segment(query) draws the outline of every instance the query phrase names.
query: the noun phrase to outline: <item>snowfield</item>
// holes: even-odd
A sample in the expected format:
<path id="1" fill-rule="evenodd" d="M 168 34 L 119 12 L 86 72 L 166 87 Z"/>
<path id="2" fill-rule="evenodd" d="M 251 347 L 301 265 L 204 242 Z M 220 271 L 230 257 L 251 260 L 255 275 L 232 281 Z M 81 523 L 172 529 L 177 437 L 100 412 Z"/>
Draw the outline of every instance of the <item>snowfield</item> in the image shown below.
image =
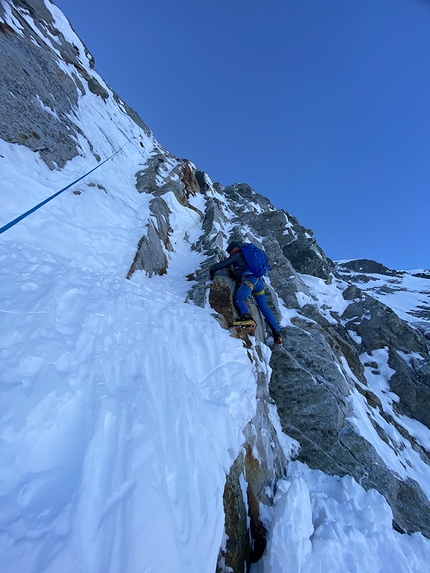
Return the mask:
<path id="1" fill-rule="evenodd" d="M 184 277 L 198 266 L 200 259 L 183 237 L 201 234 L 189 209 L 172 204 L 174 233 L 171 241 L 178 246 L 168 275 L 151 279 L 138 271 L 129 282 L 124 275 L 132 259 L 133 232 L 129 241 L 131 250 L 119 249 L 126 231 L 135 228 L 135 209 L 108 209 L 113 199 L 96 187 L 85 188 L 79 197 L 70 192 L 53 206 L 50 214 L 40 211 L 3 235 L 0 253 L 2 392 L 1 431 L 1 529 L 0 562 L 2 572 L 24 571 L 140 571 L 142 566 L 157 571 L 214 571 L 224 527 L 222 497 L 226 475 L 243 442 L 242 429 L 255 412 L 255 375 L 240 341 L 226 336 L 208 311 L 183 302 L 190 284 Z M 143 219 L 147 198 L 135 192 L 140 214 Z M 68 217 L 67 210 L 84 195 L 85 204 Z M 25 186 L 16 187 L 15 192 L 25 194 Z M 119 256 L 125 251 L 130 260 Z"/>
<path id="2" fill-rule="evenodd" d="M 228 336 L 206 310 L 184 302 L 190 283 L 185 279 L 203 260 L 190 246 L 202 232 L 196 213 L 178 204 L 172 193 L 168 196 L 175 252 L 170 254 L 168 275 L 149 278 L 139 271 L 129 280 L 124 279 L 149 215 L 149 196 L 138 194 L 130 184 L 137 159 L 133 145 L 104 166 L 79 185 L 80 195 L 70 190 L 2 235 L 0 244 L 1 276 L 1 375 L 0 566 L 3 573 L 138 573 L 142 571 L 214 573 L 224 533 L 223 492 L 226 474 L 243 444 L 242 429 L 255 413 L 256 375 L 241 342 Z M 265 554 L 252 573 L 347 571 L 422 573 L 430 570 L 430 542 L 419 534 L 402 536 L 391 528 L 391 509 L 377 492 L 366 492 L 352 479 L 326 476 L 296 462 L 291 464 L 289 475 L 278 484 L 273 515 L 265 516 L 270 535 Z M 88 166 L 81 158 L 60 173 L 51 171 L 27 150 L 1 143 L 14 207 L 39 200 L 44 186 L 40 183 L 29 192 L 30 180 L 60 185 Z M 321 290 L 324 303 L 329 302 L 329 293 Z"/>
<path id="3" fill-rule="evenodd" d="M 37 154 L 24 147 L 0 141 L 1 188 L 0 199 L 0 227 L 98 166 L 94 152 L 104 160 L 124 146 L 112 159 L 39 210 L 0 236 L 0 572 L 10 573 L 215 573 L 219 550 L 225 540 L 223 498 L 226 477 L 244 442 L 243 430 L 256 411 L 256 371 L 242 342 L 223 330 L 207 309 L 185 302 L 191 282 L 186 279 L 203 262 L 203 256 L 190 248 L 203 232 L 197 212 L 179 204 L 171 192 L 163 196 L 169 206 L 172 252 L 166 251 L 169 262 L 167 274 L 150 278 L 140 271 L 125 279 L 150 217 L 150 195 L 136 192 L 136 174 L 161 147 L 153 137 L 139 128 L 114 100 L 89 93 L 80 96 L 75 120 L 86 137 L 79 136 L 79 154 L 61 170 L 50 171 Z M 254 573 L 430 573 L 430 541 L 420 534 L 402 535 L 391 529 L 391 509 L 376 491 L 365 492 L 352 478 L 328 476 L 292 461 L 288 475 L 276 485 L 273 510 L 262 514 L 270 536 L 263 558 L 251 567 Z M 309 292 L 327 308 L 341 312 L 345 303 L 338 288 L 308 276 Z M 84 49 L 59 9 L 47 3 L 61 32 L 72 43 Z M 422 444 L 430 444 L 429 430 L 403 419 L 398 421 L 416 434 Z M 195 209 L 205 211 L 204 196 L 190 198 Z M 265 347 L 261 359 L 269 373 L 270 349 Z M 9 26 L 22 33 L 9 10 L 5 10 Z M 285 436 L 286 457 L 292 457 L 292 440 Z M 62 70 L 71 75 L 75 68 L 62 61 Z M 405 461 L 410 462 L 412 454 L 405 444 Z M 284 308 L 284 324 L 289 321 L 289 310 Z M 275 407 L 271 405 L 271 417 L 276 421 Z"/>

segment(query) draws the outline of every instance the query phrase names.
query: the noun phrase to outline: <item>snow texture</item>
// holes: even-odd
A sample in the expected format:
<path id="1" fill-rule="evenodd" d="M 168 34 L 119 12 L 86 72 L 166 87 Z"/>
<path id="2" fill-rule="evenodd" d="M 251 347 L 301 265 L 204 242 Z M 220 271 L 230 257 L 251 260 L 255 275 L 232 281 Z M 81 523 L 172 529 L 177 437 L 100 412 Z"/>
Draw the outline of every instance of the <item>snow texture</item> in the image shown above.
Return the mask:
<path id="1" fill-rule="evenodd" d="M 278 483 L 278 492 L 275 503 L 273 524 L 265 554 L 258 564 L 252 566 L 251 573 L 319 573 L 328 572 L 333 573 L 357 572 L 376 573 L 426 573 L 430 571 L 430 543 L 420 534 L 402 535 L 391 528 L 392 512 L 383 496 L 374 490 L 366 491 L 350 477 L 329 476 L 317 470 L 311 470 L 299 462 L 292 462 L 289 467 L 289 476 Z"/>
<path id="2" fill-rule="evenodd" d="M 0 140 L 2 190 L 0 199 L 1 227 L 96 166 L 95 152 L 104 160 L 131 138 L 122 151 L 87 178 L 2 235 L 0 243 L 0 457 L 0 569 L 1 573 L 214 573 L 220 547 L 225 544 L 223 501 L 224 480 L 244 441 L 243 430 L 256 409 L 256 374 L 241 341 L 228 336 L 211 315 L 211 311 L 184 302 L 191 283 L 184 278 L 198 268 L 203 257 L 190 247 L 203 234 L 197 213 L 179 204 L 172 193 L 163 196 L 169 207 L 172 251 L 166 252 L 169 262 L 167 275 L 149 278 L 141 271 L 125 278 L 150 216 L 150 195 L 137 193 L 135 175 L 161 147 L 130 119 L 111 96 L 106 101 L 92 93 L 80 96 L 74 119 L 87 137 L 79 136 L 80 153 L 60 171 L 53 171 L 30 149 Z M 293 462 L 286 479 L 278 483 L 273 515 L 265 508 L 264 519 L 271 532 L 264 558 L 252 568 L 255 573 L 311 572 L 424 573 L 430 570 L 430 542 L 419 534 L 401 535 L 392 530 L 390 508 L 376 491 L 365 492 L 352 478 L 330 477 Z M 336 287 L 307 276 L 310 292 L 325 305 L 327 319 L 333 320 L 330 312 L 342 313 L 345 303 Z M 48 4 L 59 30 L 84 53 L 84 48 L 58 8 Z M 403 419 L 410 433 L 429 445 L 430 439 L 421 426 Z M 369 379 L 388 409 L 393 398 Z M 283 441 L 287 457 L 298 448 L 286 435 Z M 204 199 L 195 196 L 193 206 L 204 212 Z M 8 9 L 7 22 L 22 34 Z M 61 62 L 62 69 L 71 75 L 74 66 Z M 384 355 L 372 359 L 384 363 Z"/>
<path id="3" fill-rule="evenodd" d="M 183 302 L 189 285 L 184 277 L 198 266 L 200 259 L 184 238 L 201 233 L 191 211 L 168 197 L 175 248 L 167 276 L 150 279 L 138 272 L 130 282 L 124 278 L 147 206 L 147 198 L 135 191 L 127 205 L 125 192 L 116 193 L 117 180 L 102 171 L 97 182 L 108 190 L 81 185 L 81 196 L 70 193 L 4 234 L 0 250 L 2 402 L 0 440 L 2 467 L 0 472 L 1 504 L 0 564 L 2 572 L 25 571 L 140 571 L 142 566 L 159 571 L 214 571 L 224 528 L 222 499 L 225 477 L 244 440 L 242 430 L 255 411 L 255 375 L 240 341 L 225 336 L 209 311 Z M 37 182 L 56 177 L 27 150 L 3 144 L 2 154 L 16 170 L 14 181 L 15 196 L 29 203 L 26 183 L 32 175 Z M 121 178 L 127 178 L 126 161 L 122 160 Z"/>

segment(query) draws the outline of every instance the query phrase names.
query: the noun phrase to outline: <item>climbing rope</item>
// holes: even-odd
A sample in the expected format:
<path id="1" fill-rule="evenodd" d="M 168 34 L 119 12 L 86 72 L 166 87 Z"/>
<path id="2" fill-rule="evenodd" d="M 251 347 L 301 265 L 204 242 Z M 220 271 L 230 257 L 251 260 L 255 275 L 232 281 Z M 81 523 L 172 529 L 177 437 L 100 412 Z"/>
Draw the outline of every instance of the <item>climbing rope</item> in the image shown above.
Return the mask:
<path id="1" fill-rule="evenodd" d="M 111 159 L 123 149 L 131 139 L 129 137 L 122 147 L 121 147 L 101 163 L 82 176 L 51 196 L 46 199 L 34 207 L 0 228 L 0 235 L 6 231 L 28 216 L 36 211 L 50 201 L 86 177 L 100 167 L 105 163 Z"/>

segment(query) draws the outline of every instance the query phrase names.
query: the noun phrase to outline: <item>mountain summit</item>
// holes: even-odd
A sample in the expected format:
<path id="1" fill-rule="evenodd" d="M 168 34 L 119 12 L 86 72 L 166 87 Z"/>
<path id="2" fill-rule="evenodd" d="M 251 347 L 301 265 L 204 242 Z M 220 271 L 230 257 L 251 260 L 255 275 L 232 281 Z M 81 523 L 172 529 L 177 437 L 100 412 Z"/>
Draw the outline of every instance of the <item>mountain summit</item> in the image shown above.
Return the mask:
<path id="1" fill-rule="evenodd" d="M 94 59 L 62 13 L 50 0 L 2 0 L 0 6 L 1 311 L 0 494 L 0 568 L 3 573 L 228 573 L 277 573 L 356 572 L 424 573 L 430 561 L 430 446 L 429 271 L 393 271 L 372 260 L 333 262 L 325 255 L 310 230 L 244 183 L 223 186 L 189 160 L 176 158 L 159 144 L 148 127 L 96 72 Z M 236 280 L 227 268 L 210 277 L 209 268 L 224 257 L 230 241 L 251 242 L 265 250 L 272 269 L 265 279 L 268 304 L 280 324 L 283 344 L 276 346 L 251 296 L 251 311 L 257 325 L 254 334 L 234 328 Z"/>

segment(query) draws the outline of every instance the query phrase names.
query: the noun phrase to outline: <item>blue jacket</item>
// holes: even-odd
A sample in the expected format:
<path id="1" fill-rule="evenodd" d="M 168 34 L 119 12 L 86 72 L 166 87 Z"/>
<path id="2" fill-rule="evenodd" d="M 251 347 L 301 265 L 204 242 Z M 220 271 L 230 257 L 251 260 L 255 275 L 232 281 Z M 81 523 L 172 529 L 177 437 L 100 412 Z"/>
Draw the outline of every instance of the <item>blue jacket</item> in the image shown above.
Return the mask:
<path id="1" fill-rule="evenodd" d="M 234 272 L 238 280 L 241 280 L 244 273 L 248 270 L 248 266 L 243 255 L 240 250 L 231 255 L 227 258 L 215 264 L 210 267 L 210 274 L 212 275 L 216 272 L 222 269 L 227 267 L 232 266 Z"/>

